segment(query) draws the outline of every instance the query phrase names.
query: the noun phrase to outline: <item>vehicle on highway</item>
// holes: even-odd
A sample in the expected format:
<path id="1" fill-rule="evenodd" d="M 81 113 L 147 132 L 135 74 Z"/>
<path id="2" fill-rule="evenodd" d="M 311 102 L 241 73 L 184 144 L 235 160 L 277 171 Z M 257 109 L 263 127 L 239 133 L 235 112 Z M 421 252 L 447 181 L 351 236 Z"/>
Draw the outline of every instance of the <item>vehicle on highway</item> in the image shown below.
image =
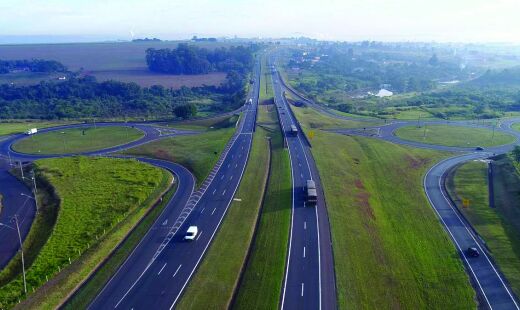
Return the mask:
<path id="1" fill-rule="evenodd" d="M 312 180 L 307 180 L 306 185 L 306 200 L 307 204 L 315 205 L 317 202 L 317 192 L 315 182 Z"/>
<path id="2" fill-rule="evenodd" d="M 26 130 L 26 135 L 32 135 L 37 133 L 37 128 L 33 128 L 29 129 L 27 132 Z"/>
<path id="3" fill-rule="evenodd" d="M 289 134 L 293 136 L 297 136 L 298 132 L 298 130 L 296 126 L 295 125 L 291 125 L 290 127 Z M 282 113 L 283 115 L 283 112 Z"/>
<path id="4" fill-rule="evenodd" d="M 478 146 L 474 149 L 478 151 L 482 151 L 485 149 L 483 147 L 479 146 Z"/>
<path id="5" fill-rule="evenodd" d="M 477 248 L 473 247 L 469 247 L 466 252 L 469 257 L 477 257 L 479 256 L 479 252 L 478 252 Z"/>
<path id="6" fill-rule="evenodd" d="M 185 236 L 184 235 L 184 240 L 189 240 L 187 241 L 195 240 L 195 239 L 198 234 L 198 227 L 196 226 L 190 226 L 187 230 Z"/>
<path id="7" fill-rule="evenodd" d="M 248 104 L 250 104 L 250 106 L 253 102 L 251 98 L 248 100 Z"/>

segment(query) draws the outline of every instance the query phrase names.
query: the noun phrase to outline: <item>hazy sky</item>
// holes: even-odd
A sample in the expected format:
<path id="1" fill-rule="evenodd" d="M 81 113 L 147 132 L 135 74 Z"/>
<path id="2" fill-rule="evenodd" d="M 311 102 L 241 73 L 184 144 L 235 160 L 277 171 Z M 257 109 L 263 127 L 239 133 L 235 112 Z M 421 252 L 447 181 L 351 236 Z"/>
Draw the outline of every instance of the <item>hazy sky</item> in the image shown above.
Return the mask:
<path id="1" fill-rule="evenodd" d="M 365 40 L 478 41 L 520 42 L 520 0 L 334 0 L 307 1 L 303 0 L 214 0 L 65 0 L 0 0 L 0 35 L 93 35 L 111 38 L 130 39 L 132 31 L 136 37 L 153 36 L 168 39 L 188 38 L 193 35 L 206 36 L 278 37 L 305 35 L 320 39 Z"/>

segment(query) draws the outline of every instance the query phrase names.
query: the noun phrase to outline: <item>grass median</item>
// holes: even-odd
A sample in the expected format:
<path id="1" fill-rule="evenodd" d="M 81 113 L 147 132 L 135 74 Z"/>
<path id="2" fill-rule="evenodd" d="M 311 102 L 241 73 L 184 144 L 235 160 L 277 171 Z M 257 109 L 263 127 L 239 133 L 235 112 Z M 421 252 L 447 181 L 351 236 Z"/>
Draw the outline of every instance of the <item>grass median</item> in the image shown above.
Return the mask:
<path id="1" fill-rule="evenodd" d="M 26 309 L 36 308 L 41 309 L 55 308 L 113 249 L 158 198 L 169 186 L 171 178 L 170 174 L 158 168 L 132 160 L 75 157 L 36 161 L 36 169 L 40 177 L 45 178 L 53 187 L 60 202 L 57 218 L 48 238 L 27 271 L 27 281 L 29 296 L 20 306 Z M 21 278 L 17 278 L 0 288 L 0 307 L 11 307 L 23 298 Z"/>
<path id="2" fill-rule="evenodd" d="M 264 115 L 258 118 L 264 120 L 262 127 L 270 132 L 272 147 L 271 166 L 269 180 L 256 235 L 253 243 L 250 256 L 247 262 L 244 274 L 237 292 L 235 301 L 231 308 L 236 309 L 273 309 L 278 307 L 284 272 L 290 226 L 292 188 L 289 155 L 287 149 L 283 149 L 283 138 L 278 124 L 275 107 L 270 105 L 260 107 L 259 113 Z"/>
<path id="3" fill-rule="evenodd" d="M 202 309 L 206 308 L 217 309 L 224 309 L 228 307 L 239 280 L 253 236 L 259 213 L 268 173 L 269 151 L 266 137 L 271 134 L 262 128 L 258 128 L 254 135 L 252 148 L 246 169 L 239 188 L 235 196 L 241 201 L 233 201 L 222 225 L 197 272 L 189 284 L 186 291 L 177 307 L 179 309 Z"/>
<path id="4" fill-rule="evenodd" d="M 447 181 L 447 186 L 451 196 L 460 210 L 473 226 L 484 240 L 492 256 L 507 279 L 516 295 L 520 295 L 520 192 L 520 177 L 513 167 L 512 160 L 507 156 L 499 156 L 493 163 L 493 180 L 495 208 L 489 207 L 488 174 L 488 164 L 481 161 L 474 161 L 468 162 L 451 171 Z M 463 206 L 463 199 L 468 199 L 469 205 Z"/>
<path id="5" fill-rule="evenodd" d="M 438 145 L 460 147 L 475 147 L 479 146 L 486 147 L 506 144 L 514 142 L 515 138 L 511 135 L 499 131 L 483 128 L 475 128 L 459 126 L 445 125 L 424 125 L 420 127 L 416 126 L 407 126 L 397 129 L 395 133 L 397 137 L 406 140 Z"/>
<path id="6" fill-rule="evenodd" d="M 93 151 L 124 144 L 137 140 L 143 137 L 144 133 L 137 129 L 125 126 L 111 126 L 109 127 L 90 127 L 66 129 L 32 135 L 13 144 L 13 149 L 18 152 L 33 154 L 56 154 L 81 153 Z"/>

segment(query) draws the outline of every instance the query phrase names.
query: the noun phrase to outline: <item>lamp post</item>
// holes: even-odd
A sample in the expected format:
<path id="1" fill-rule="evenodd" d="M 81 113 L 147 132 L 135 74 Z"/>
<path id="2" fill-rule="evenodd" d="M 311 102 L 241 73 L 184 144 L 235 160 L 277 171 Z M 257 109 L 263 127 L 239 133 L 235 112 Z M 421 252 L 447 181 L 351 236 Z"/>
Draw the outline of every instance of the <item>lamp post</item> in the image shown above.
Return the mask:
<path id="1" fill-rule="evenodd" d="M 23 276 L 24 290 L 25 294 L 27 294 L 27 287 L 26 280 L 25 267 L 24 258 L 23 247 L 19 226 L 18 219 L 16 213 L 13 218 L 10 220 L 15 223 L 16 227 L 16 229 L 9 225 L 0 222 L 0 226 L 4 226 L 17 231 L 20 248 L 22 265 Z"/>

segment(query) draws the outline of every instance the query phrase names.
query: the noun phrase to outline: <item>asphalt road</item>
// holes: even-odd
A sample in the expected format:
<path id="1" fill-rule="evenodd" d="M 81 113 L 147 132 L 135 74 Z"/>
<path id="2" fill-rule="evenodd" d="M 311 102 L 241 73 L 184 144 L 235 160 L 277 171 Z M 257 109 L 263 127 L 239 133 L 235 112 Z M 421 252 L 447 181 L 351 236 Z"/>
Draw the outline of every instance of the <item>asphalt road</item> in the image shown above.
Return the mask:
<path id="1" fill-rule="evenodd" d="M 59 155 L 35 155 L 18 153 L 12 150 L 12 145 L 19 140 L 31 138 L 23 134 L 16 134 L 0 140 L 0 192 L 3 197 L 3 207 L 0 213 L 0 223 L 5 224 L 10 226 L 0 225 L 0 269 L 6 266 L 19 249 L 19 242 L 15 224 L 12 220 L 15 214 L 17 215 L 22 240 L 25 240 L 36 214 L 36 207 L 32 190 L 8 172 L 11 168 L 19 167 L 20 163 L 25 164 L 31 161 L 44 158 L 71 156 L 73 154 Z M 159 128 L 149 124 L 137 123 L 127 123 L 126 126 L 132 126 L 144 132 L 144 136 L 140 139 L 126 144 L 92 152 L 82 153 L 80 155 L 104 155 L 130 148 L 159 139 L 176 135 L 197 134 L 192 131 L 175 130 Z M 181 179 L 188 179 L 192 178 L 190 173 L 173 164 L 169 168 Z M 80 127 L 93 126 L 90 124 L 78 124 L 50 128 L 39 130 L 40 133 Z M 101 127 L 112 126 L 122 126 L 125 124 L 119 123 L 99 123 L 95 125 Z M 149 163 L 158 165 L 158 161 Z M 189 177 L 185 174 L 188 173 Z"/>
<path id="2" fill-rule="evenodd" d="M 322 188 L 318 173 L 312 155 L 300 130 L 296 137 L 286 133 L 286 141 L 290 155 L 293 190 L 292 197 L 292 209 L 289 247 L 287 255 L 286 268 L 280 304 L 282 309 L 337 309 L 334 265 L 329 222 Z M 292 125 L 298 125 L 283 95 L 283 89 L 277 73 L 272 74 L 275 103 L 278 109 L 282 130 L 287 133 Z M 305 200 L 305 188 L 307 180 L 314 180 L 319 194 L 319 199 L 316 206 L 307 206 Z"/>
<path id="3" fill-rule="evenodd" d="M 252 141 L 252 134 L 255 128 L 260 75 L 258 64 L 255 71 L 257 76 L 255 84 L 250 95 L 254 104 L 246 106 L 240 126 L 236 134 L 229 143 L 221 158 L 199 190 L 191 195 L 184 207 L 180 212 L 167 221 L 157 222 L 163 227 L 163 236 L 157 236 L 152 230 L 149 234 L 155 234 L 138 246 L 89 307 L 89 309 L 107 309 L 111 308 L 126 309 L 138 309 L 142 308 L 161 309 L 173 308 L 178 301 L 211 243 L 229 207 L 241 180 L 248 159 Z M 183 241 L 184 234 L 189 226 L 197 226 L 199 231 L 196 241 Z"/>
<path id="4" fill-rule="evenodd" d="M 416 125 L 417 121 L 393 121 L 381 126 L 352 129 L 336 129 L 332 131 L 342 134 L 367 136 L 381 139 L 394 143 L 416 147 L 455 152 L 462 154 L 442 161 L 431 168 L 427 173 L 424 179 L 424 189 L 430 203 L 457 249 L 469 275 L 480 296 L 484 307 L 492 309 L 520 309 L 518 301 L 504 277 L 491 259 L 486 247 L 471 226 L 450 200 L 445 188 L 445 179 L 448 172 L 455 166 L 467 161 L 487 158 L 497 154 L 502 154 L 510 151 L 519 143 L 520 133 L 512 129 L 511 125 L 520 121 L 517 117 L 502 121 L 496 130 L 511 134 L 517 138 L 514 143 L 487 148 L 483 151 L 477 151 L 473 148 L 463 147 L 452 147 L 428 144 L 414 141 L 403 140 L 394 134 L 397 129 L 404 126 Z M 448 124 L 470 127 L 487 128 L 474 122 L 464 121 L 421 121 L 421 124 Z M 310 106 L 323 113 L 336 118 L 360 121 L 360 119 L 340 116 L 327 110 L 300 96 L 300 99 Z M 477 247 L 482 254 L 478 257 L 468 257 L 465 251 L 470 247 Z M 294 90 L 286 89 L 294 94 L 299 96 Z"/>

